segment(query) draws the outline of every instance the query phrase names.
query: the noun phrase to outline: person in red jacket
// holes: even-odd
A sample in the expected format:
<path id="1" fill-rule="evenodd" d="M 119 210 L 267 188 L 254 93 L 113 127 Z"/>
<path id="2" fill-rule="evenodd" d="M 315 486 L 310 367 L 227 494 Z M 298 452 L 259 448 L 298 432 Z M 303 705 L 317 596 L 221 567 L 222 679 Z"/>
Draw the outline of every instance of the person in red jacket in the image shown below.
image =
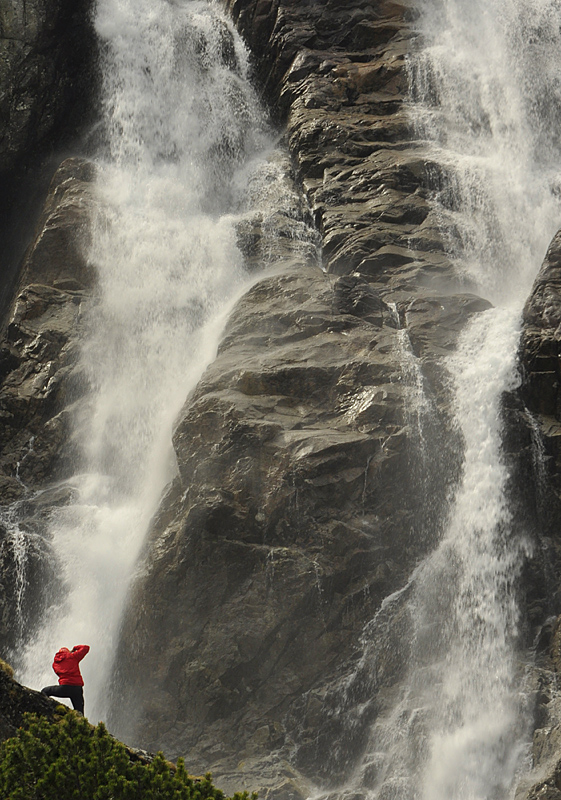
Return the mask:
<path id="1" fill-rule="evenodd" d="M 79 663 L 89 651 L 90 647 L 86 645 L 76 645 L 70 650 L 64 646 L 55 654 L 52 667 L 59 678 L 59 685 L 49 686 L 44 688 L 40 691 L 47 696 L 64 697 L 69 698 L 72 702 L 73 708 L 83 714 L 84 710 L 84 699 L 83 690 L 84 682 L 80 672 Z"/>

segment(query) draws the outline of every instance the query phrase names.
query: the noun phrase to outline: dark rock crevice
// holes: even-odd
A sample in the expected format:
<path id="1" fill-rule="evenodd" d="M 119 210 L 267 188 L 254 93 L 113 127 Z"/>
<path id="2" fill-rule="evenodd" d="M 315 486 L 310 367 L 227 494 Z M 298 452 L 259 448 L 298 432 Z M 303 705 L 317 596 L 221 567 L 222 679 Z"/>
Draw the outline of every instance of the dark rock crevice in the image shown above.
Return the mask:
<path id="1" fill-rule="evenodd" d="M 3 55 L 0 79 L 3 88 L 0 111 L 3 121 L 3 134 L 0 143 L 0 173 L 3 177 L 16 175 L 42 160 L 56 149 L 60 149 L 75 141 L 91 119 L 98 81 L 95 65 L 96 43 L 91 20 L 92 0 L 73 2 L 66 0 L 29 0 L 25 5 L 6 1 L 0 4 L 0 47 Z"/>

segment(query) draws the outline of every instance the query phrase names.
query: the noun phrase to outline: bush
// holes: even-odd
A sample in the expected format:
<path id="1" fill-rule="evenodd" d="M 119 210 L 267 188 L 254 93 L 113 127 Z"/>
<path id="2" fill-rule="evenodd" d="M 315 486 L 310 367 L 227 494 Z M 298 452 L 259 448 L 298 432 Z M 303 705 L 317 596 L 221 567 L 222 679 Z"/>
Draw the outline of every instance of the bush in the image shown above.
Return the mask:
<path id="1" fill-rule="evenodd" d="M 231 800 L 212 785 L 210 773 L 202 779 L 189 777 L 181 758 L 175 771 L 159 752 L 151 764 L 131 763 L 126 747 L 109 735 L 103 723 L 94 728 L 82 717 L 70 710 L 54 723 L 34 714 L 25 714 L 25 726 L 20 728 L 16 736 L 0 744 L 0 800 Z M 245 792 L 235 794 L 233 800 L 255 800 L 256 795 L 250 796 Z"/>
<path id="2" fill-rule="evenodd" d="M 2 659 L 0 657 L 0 670 L 1 670 L 7 674 L 12 679 L 14 675 L 14 671 L 12 667 L 6 662 Z"/>

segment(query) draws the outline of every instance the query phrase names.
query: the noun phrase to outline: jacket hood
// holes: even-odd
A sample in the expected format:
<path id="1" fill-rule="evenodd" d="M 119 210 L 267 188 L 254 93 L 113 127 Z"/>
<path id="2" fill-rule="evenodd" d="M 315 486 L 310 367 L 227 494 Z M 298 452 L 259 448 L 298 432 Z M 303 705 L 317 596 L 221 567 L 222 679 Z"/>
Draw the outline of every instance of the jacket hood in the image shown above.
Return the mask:
<path id="1" fill-rule="evenodd" d="M 54 659 L 55 661 L 59 661 L 65 659 L 66 657 L 70 652 L 69 648 L 63 647 L 59 649 L 59 651 L 55 654 Z"/>

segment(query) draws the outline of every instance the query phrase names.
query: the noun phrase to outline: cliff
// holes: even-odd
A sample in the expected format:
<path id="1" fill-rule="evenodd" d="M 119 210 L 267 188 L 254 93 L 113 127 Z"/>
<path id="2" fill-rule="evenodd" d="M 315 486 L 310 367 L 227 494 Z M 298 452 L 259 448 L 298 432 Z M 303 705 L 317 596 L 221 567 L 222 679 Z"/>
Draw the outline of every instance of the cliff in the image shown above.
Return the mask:
<path id="1" fill-rule="evenodd" d="M 3 0 L 0 4 L 0 116 L 2 123 L 0 134 L 0 182 L 3 188 L 0 203 L 0 234 L 3 240 L 2 283 L 0 290 L 0 313 L 4 315 L 11 298 L 20 260 L 32 233 L 29 221 L 38 215 L 50 178 L 64 151 L 75 145 L 92 119 L 97 80 L 95 65 L 95 42 L 90 18 L 91 0 L 31 0 L 21 1 Z"/>
<path id="2" fill-rule="evenodd" d="M 561 570 L 561 553 L 559 540 L 560 486 L 561 454 L 559 448 L 560 423 L 559 384 L 561 304 L 559 267 L 561 263 L 561 235 L 559 231 L 553 238 L 524 309 L 522 334 L 519 353 L 522 377 L 521 393 L 527 413 L 526 424 L 533 434 L 535 471 L 537 475 L 536 512 L 542 534 L 542 547 L 547 563 L 546 596 L 544 604 L 550 616 L 538 651 L 536 677 L 538 692 L 538 709 L 533 747 L 533 764 L 540 779 L 529 788 L 528 798 L 546 797 L 554 800 L 559 794 L 560 755 L 559 740 L 561 721 L 556 700 L 558 683 L 561 666 L 559 645 L 560 635 L 559 577 Z"/>
<path id="3" fill-rule="evenodd" d="M 81 307 L 91 285 L 91 272 L 85 260 L 93 202 L 91 187 L 93 168 L 80 159 L 68 159 L 61 164 L 54 176 L 33 240 L 24 260 L 16 293 L 5 322 L 5 334 L 0 346 L 0 373 L 2 380 L 0 396 L 0 503 L 17 514 L 19 529 L 29 535 L 30 545 L 27 555 L 27 575 L 23 579 L 18 563 L 17 543 L 7 529 L 8 517 L 0 527 L 0 561 L 3 578 L 0 590 L 0 634 L 4 652 L 15 645 L 24 628 L 39 623 L 41 609 L 57 589 L 56 568 L 45 527 L 45 517 L 50 506 L 68 503 L 71 492 L 58 484 L 71 470 L 73 454 L 68 445 L 70 437 L 70 414 L 72 406 L 83 394 L 86 384 L 76 368 L 81 320 Z"/>
<path id="4" fill-rule="evenodd" d="M 110 725 L 121 737 L 176 756 L 188 754 L 194 771 L 212 770 L 227 790 L 246 788 L 284 800 L 306 796 L 314 783 L 335 787 L 353 772 L 374 718 L 389 708 L 408 661 L 410 628 L 400 598 L 408 596 L 408 577 L 442 531 L 447 495 L 461 468 L 460 436 L 451 416 L 450 382 L 441 358 L 454 352 L 465 323 L 491 304 L 463 290 L 445 251 L 430 198 L 442 178 L 442 168 L 431 160 L 405 109 L 408 92 L 407 54 L 416 46 L 415 4 L 387 1 L 228 0 L 226 4 L 254 55 L 256 78 L 279 126 L 292 167 L 296 214 L 314 224 L 322 247 L 319 264 L 285 235 L 275 238 L 273 265 L 236 304 L 226 326 L 218 354 L 185 404 L 172 437 L 179 471 L 155 516 L 126 609 L 113 684 L 114 709 Z M 13 648 L 24 625 L 30 630 L 58 580 L 44 531 L 49 506 L 70 502 L 70 491 L 58 485 L 75 466 L 69 424 L 87 388 L 77 362 L 83 312 L 96 281 L 87 257 L 90 221 L 96 206 L 92 165 L 75 158 L 64 161 L 55 173 L 8 312 L 0 356 L 0 482 L 3 505 L 19 508 L 21 530 L 33 536 L 28 578 L 20 595 L 14 541 L 1 529 L 0 635 L 4 646 Z M 537 514 L 546 525 L 545 550 L 528 563 L 526 636 L 530 639 L 540 630 L 538 664 L 530 680 L 538 700 L 535 765 L 552 773 L 529 792 L 555 800 L 559 721 L 551 711 L 557 672 L 557 598 L 547 596 L 558 575 L 557 506 L 548 493 L 559 494 L 559 237 L 553 242 L 525 313 L 523 390 L 508 397 L 509 434 L 505 444 L 513 469 L 512 500 L 531 528 Z M 26 115 L 18 118 L 12 101 L 5 170 L 14 171 L 25 154 L 44 154 L 62 137 L 60 122 L 87 72 L 72 67 L 77 48 L 61 36 L 61 63 L 51 17 L 37 16 L 31 48 L 47 54 L 60 94 L 41 83 L 47 72 L 37 55 Z M 238 231 L 249 271 L 272 246 L 257 216 Z M 536 502 L 532 481 L 532 432 L 543 434 L 544 503 Z M 29 18 L 12 46 L 19 54 L 27 43 Z M 395 613 L 385 616 L 384 598 L 397 598 Z M 23 80 L 5 78 L 14 95 Z M 368 623 L 378 620 L 375 640 Z M 61 20 L 71 13 L 60 3 Z M 544 584 L 544 563 L 552 581 Z"/>
<path id="5" fill-rule="evenodd" d="M 351 773 L 373 716 L 383 709 L 402 674 L 408 644 L 404 618 L 391 623 L 373 664 L 361 660 L 361 634 L 386 597 L 403 588 L 414 565 L 434 543 L 442 503 L 458 463 L 457 433 L 450 426 L 447 385 L 439 357 L 452 351 L 465 322 L 490 304 L 459 290 L 428 201 L 435 172 L 402 107 L 408 90 L 405 58 L 415 33 L 411 9 L 399 3 L 300 3 L 232 2 L 232 15 L 257 56 L 256 70 L 277 117 L 286 122 L 286 141 L 307 206 L 321 235 L 322 264 L 312 267 L 290 253 L 279 257 L 274 274 L 258 281 L 234 309 L 215 360 L 184 407 L 173 437 L 179 472 L 154 521 L 124 620 L 114 692 L 136 708 L 136 720 L 115 713 L 111 723 L 124 736 L 139 736 L 146 748 L 158 741 L 172 753 L 189 752 L 198 770 L 209 763 L 227 787 L 240 784 L 282 797 L 305 795 L 311 782 L 338 783 Z M 422 421 L 409 410 L 421 380 L 412 363 L 417 355 L 432 399 Z M 433 447 L 419 448 L 419 426 L 432 432 Z"/>

